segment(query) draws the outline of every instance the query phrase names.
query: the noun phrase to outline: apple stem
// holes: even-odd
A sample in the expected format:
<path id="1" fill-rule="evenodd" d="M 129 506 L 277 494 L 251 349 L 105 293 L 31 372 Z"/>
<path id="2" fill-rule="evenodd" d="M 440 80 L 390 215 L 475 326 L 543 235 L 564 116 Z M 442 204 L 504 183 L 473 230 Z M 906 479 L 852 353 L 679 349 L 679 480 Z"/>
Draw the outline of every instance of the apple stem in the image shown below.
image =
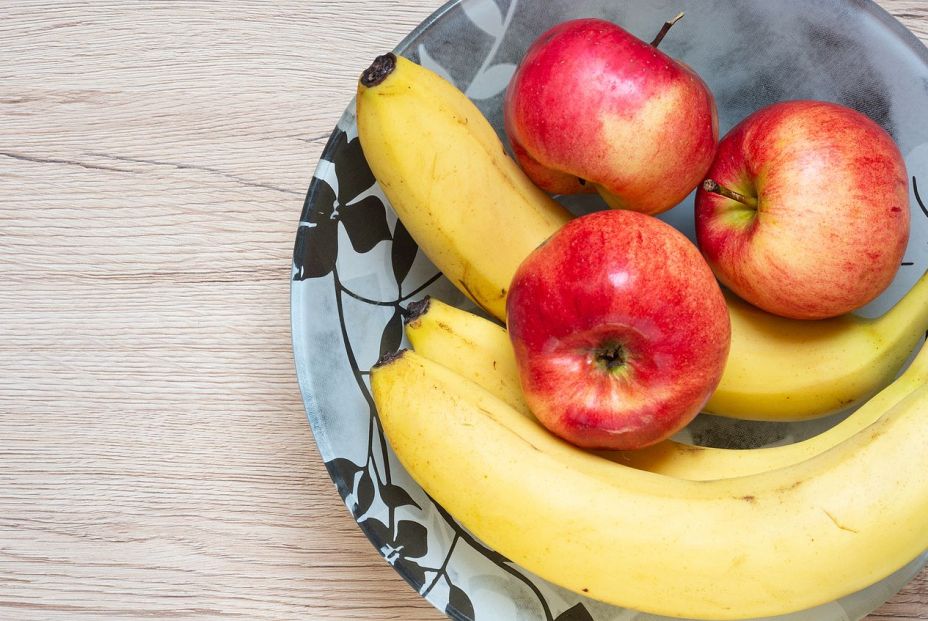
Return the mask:
<path id="1" fill-rule="evenodd" d="M 650 45 L 656 48 L 658 47 L 672 27 L 685 16 L 685 12 L 682 12 L 664 24 L 659 32 Z"/>
<path id="2" fill-rule="evenodd" d="M 717 194 L 738 202 L 755 209 L 757 208 L 758 202 L 756 198 L 748 197 L 727 188 L 721 185 L 712 179 L 706 179 L 702 185 L 703 189 L 708 192 Z"/>
<path id="3" fill-rule="evenodd" d="M 627 359 L 627 352 L 623 346 L 615 343 L 610 343 L 595 352 L 594 361 L 598 367 L 610 373 L 614 373 L 625 366 Z"/>

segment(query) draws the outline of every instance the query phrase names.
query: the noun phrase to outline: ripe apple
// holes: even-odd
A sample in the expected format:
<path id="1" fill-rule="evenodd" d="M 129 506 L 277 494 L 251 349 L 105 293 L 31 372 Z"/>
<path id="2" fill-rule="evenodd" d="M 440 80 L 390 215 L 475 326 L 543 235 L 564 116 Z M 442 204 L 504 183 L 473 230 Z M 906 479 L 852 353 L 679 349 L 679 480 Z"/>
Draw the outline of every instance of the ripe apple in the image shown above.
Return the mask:
<path id="1" fill-rule="evenodd" d="M 654 42 L 647 44 L 613 23 L 598 19 L 579 19 L 565 22 L 544 33 L 529 49 L 508 87 L 504 107 L 505 126 L 515 157 L 531 179 L 544 190 L 558 195 L 598 191 L 610 206 L 651 214 L 665 212 L 683 200 L 704 178 L 719 142 L 716 104 L 708 87 L 694 71 L 656 48 L 679 16 L 666 24 Z"/>
<path id="2" fill-rule="evenodd" d="M 908 241 L 910 221 L 908 179 L 903 157 L 890 135 L 865 115 L 837 104 L 812 101 L 792 101 L 769 106 L 748 117 L 723 139 L 708 179 L 696 197 L 696 231 L 699 246 L 720 281 L 745 300 L 769 312 L 791 318 L 818 319 L 840 315 L 866 305 L 888 287 L 899 268 Z"/>
<path id="3" fill-rule="evenodd" d="M 696 247 L 674 228 L 654 218 L 636 212 L 607 210 L 574 219 L 526 258 L 515 274 L 507 301 L 507 320 L 525 398 L 534 415 L 553 433 L 574 444 L 585 448 L 634 449 L 646 447 L 669 437 L 695 417 L 719 383 L 729 351 L 730 321 L 721 289 Z"/>

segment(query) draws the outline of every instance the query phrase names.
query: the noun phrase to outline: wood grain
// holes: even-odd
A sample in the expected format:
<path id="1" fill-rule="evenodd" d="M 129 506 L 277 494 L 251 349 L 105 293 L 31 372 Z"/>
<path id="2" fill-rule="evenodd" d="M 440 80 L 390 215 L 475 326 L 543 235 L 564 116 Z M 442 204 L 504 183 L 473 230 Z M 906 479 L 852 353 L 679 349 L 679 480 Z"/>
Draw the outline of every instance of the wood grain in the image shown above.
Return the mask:
<path id="1" fill-rule="evenodd" d="M 343 507 L 313 445 L 295 380 L 289 337 L 289 272 L 293 238 L 306 186 L 333 125 L 350 100 L 358 71 L 438 7 L 436 1 L 312 0 L 308 2 L 18 2 L 0 4 L 0 494 L 0 619 L 33 620 L 152 619 L 442 619 L 376 554 Z M 871 617 L 873 621 L 928 619 L 928 572 Z M 928 5 L 922 1 L 884 0 L 882 4 L 928 41 Z"/>

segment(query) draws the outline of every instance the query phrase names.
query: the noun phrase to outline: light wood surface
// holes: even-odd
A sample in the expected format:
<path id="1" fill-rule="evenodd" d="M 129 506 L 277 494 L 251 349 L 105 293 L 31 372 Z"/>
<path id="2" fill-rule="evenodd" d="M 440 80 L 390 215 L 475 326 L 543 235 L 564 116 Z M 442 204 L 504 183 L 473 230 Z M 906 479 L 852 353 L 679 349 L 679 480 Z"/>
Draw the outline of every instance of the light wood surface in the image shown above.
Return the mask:
<path id="1" fill-rule="evenodd" d="M 306 0 L 291 2 L 47 2 L 8 0 L 0 5 L 0 620 L 185 619 L 398 619 L 420 621 L 443 618 L 403 582 L 368 543 L 341 502 L 314 447 L 296 384 L 290 348 L 289 285 L 291 250 L 303 196 L 328 134 L 350 99 L 359 71 L 439 6 L 437 0 Z M 928 619 L 928 571 L 870 619 Z M 928 41 L 928 1 L 884 0 L 882 4 Z"/>

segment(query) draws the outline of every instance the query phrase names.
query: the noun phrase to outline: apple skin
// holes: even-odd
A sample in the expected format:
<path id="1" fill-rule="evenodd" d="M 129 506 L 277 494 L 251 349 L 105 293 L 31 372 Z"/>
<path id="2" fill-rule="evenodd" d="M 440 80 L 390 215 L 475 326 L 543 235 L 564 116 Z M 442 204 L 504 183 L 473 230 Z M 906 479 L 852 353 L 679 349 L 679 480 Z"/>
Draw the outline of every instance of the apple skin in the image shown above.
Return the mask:
<path id="1" fill-rule="evenodd" d="M 719 184 L 744 195 L 758 199 L 757 212 L 736 201 L 699 189 L 696 200 L 696 228 L 698 245 L 720 281 L 740 297 L 768 312 L 795 319 L 822 319 L 847 313 L 868 304 L 889 286 L 900 266 L 909 238 L 910 218 L 908 180 L 904 159 L 890 135 L 867 116 L 837 104 L 812 101 L 794 101 L 771 105 L 749 116 L 723 139 L 709 176 Z"/>
<path id="2" fill-rule="evenodd" d="M 652 217 L 629 211 L 607 210 L 574 219 L 530 255 L 517 269 L 507 300 L 507 321 L 526 402 L 539 421 L 553 433 L 582 448 L 620 450 L 644 448 L 667 438 L 690 422 L 699 412 L 720 381 L 730 346 L 730 319 L 719 285 L 695 245 L 672 227 Z M 609 369 L 609 359 L 617 344 L 622 350 L 613 370 Z"/>
<path id="3" fill-rule="evenodd" d="M 598 191 L 610 206 L 651 214 L 661 213 L 677 205 L 701 182 L 713 159 L 718 141 L 718 123 L 715 101 L 708 87 L 694 71 L 610 22 L 598 19 L 577 19 L 555 26 L 532 44 L 509 85 L 504 104 L 505 126 L 515 157 L 530 178 L 541 188 L 556 195 Z"/>

